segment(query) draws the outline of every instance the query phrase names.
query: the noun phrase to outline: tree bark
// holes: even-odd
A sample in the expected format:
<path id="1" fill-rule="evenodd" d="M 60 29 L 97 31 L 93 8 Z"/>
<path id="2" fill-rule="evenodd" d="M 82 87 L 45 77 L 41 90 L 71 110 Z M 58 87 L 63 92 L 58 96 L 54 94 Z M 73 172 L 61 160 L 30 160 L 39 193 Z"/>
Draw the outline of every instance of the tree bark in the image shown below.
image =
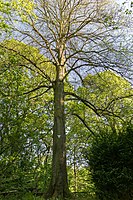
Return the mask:
<path id="1" fill-rule="evenodd" d="M 57 75 L 56 80 L 54 84 L 54 119 L 53 138 L 53 150 L 52 169 L 52 175 L 51 182 L 48 193 L 49 197 L 55 197 L 53 198 L 59 197 L 63 199 L 69 195 L 68 183 L 67 178 L 66 156 L 66 141 L 65 126 L 65 122 L 64 103 L 64 83 L 63 79 L 64 73 L 64 68 L 63 66 L 59 66 L 57 72 L 58 72 Z"/>

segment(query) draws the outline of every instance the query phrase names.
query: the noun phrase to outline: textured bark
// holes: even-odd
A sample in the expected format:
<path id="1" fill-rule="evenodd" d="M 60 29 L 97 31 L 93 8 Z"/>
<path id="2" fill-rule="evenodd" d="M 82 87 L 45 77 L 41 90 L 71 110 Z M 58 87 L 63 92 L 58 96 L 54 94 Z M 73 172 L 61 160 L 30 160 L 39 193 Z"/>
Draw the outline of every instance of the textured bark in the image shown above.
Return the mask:
<path id="1" fill-rule="evenodd" d="M 65 122 L 64 101 L 64 87 L 65 67 L 65 60 L 64 51 L 65 47 L 64 43 L 61 39 L 57 44 L 58 54 L 58 62 L 60 64 L 56 66 L 56 79 L 53 86 L 54 88 L 54 117 L 53 138 L 53 149 L 52 170 L 52 175 L 51 182 L 49 190 L 50 197 L 60 197 L 63 199 L 68 196 L 69 192 L 68 185 L 67 177 L 66 156 L 66 143 Z"/>
<path id="2" fill-rule="evenodd" d="M 52 173 L 52 177 L 50 186 L 49 191 L 49 196 L 54 197 L 59 197 L 63 198 L 67 196 L 68 196 L 68 187 L 67 178 L 66 159 L 66 144 L 65 125 L 64 106 L 64 84 L 62 80 L 58 79 L 56 80 L 54 87 L 54 120 L 53 139 L 53 150 Z"/>

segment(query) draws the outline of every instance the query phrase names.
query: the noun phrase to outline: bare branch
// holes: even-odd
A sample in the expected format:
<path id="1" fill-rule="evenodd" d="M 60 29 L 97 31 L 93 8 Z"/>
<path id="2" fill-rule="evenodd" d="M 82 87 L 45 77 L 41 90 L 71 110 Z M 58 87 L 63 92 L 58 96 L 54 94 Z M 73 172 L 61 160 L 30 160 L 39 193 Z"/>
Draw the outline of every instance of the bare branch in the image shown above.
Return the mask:
<path id="1" fill-rule="evenodd" d="M 27 92 L 22 93 L 24 94 L 28 94 L 36 91 L 40 89 L 41 88 L 47 88 L 47 90 L 43 93 L 45 93 L 51 89 L 52 88 L 54 87 L 50 86 L 44 85 L 39 85 L 39 86 Z"/>
<path id="2" fill-rule="evenodd" d="M 90 102 L 80 97 L 74 93 L 70 92 L 65 92 L 65 95 L 69 95 L 75 97 L 75 98 L 83 103 L 92 110 L 99 116 L 100 116 L 96 107 Z"/>
<path id="3" fill-rule="evenodd" d="M 76 113 L 72 113 L 72 115 L 76 116 L 83 124 L 92 134 L 92 135 L 96 135 L 95 134 L 87 124 L 83 118 Z"/>

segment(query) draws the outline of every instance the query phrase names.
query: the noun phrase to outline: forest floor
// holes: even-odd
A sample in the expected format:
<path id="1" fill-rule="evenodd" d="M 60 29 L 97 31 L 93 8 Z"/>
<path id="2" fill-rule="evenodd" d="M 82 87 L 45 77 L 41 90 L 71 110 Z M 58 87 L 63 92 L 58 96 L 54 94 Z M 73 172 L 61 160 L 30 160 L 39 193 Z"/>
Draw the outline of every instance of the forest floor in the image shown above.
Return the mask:
<path id="1" fill-rule="evenodd" d="M 2 196 L 1 194 L 0 199 L 1 200 L 45 200 L 44 197 L 39 197 L 35 196 L 30 193 L 26 193 L 28 194 L 14 195 L 10 195 Z M 80 194 L 77 193 L 76 195 L 72 195 L 74 196 L 65 200 L 96 200 L 96 198 L 88 194 L 84 193 L 83 194 L 81 193 L 82 194 L 78 193 Z M 50 199 L 48 200 L 52 200 L 54 199 Z M 61 199 L 57 199 L 55 200 L 59 200 Z"/>

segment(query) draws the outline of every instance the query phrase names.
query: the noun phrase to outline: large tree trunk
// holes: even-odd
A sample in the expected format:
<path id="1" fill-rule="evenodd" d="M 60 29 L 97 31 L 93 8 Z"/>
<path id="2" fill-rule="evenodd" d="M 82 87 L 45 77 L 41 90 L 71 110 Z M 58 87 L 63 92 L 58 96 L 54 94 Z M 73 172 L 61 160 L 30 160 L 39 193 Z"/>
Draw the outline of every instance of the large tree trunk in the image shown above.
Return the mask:
<path id="1" fill-rule="evenodd" d="M 52 175 L 50 187 L 48 192 L 50 197 L 60 197 L 63 199 L 68 196 L 69 192 L 68 187 L 67 175 L 66 160 L 66 143 L 65 124 L 64 104 L 64 84 L 62 76 L 63 76 L 64 69 L 61 67 L 59 67 L 59 72 L 56 79 L 54 86 L 54 119 L 53 138 L 53 150 L 52 169 Z"/>

